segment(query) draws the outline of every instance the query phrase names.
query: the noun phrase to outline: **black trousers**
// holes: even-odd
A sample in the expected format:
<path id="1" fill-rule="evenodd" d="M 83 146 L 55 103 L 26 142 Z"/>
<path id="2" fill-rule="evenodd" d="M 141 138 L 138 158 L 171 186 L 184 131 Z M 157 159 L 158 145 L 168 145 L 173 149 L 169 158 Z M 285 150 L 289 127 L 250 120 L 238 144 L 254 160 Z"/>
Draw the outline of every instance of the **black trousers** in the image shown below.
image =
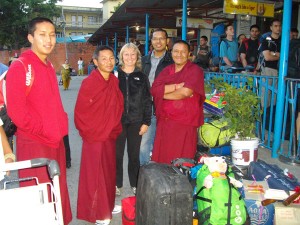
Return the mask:
<path id="1" fill-rule="evenodd" d="M 66 162 L 71 162 L 71 154 L 70 150 L 69 137 L 68 135 L 67 135 L 63 137 L 64 144 L 66 152 Z"/>
<path id="2" fill-rule="evenodd" d="M 123 128 L 122 132 L 117 139 L 116 144 L 116 172 L 117 170 L 116 179 L 116 184 L 118 188 L 123 187 L 123 162 L 125 147 L 126 139 L 127 141 L 128 164 L 128 170 L 129 180 L 131 187 L 136 187 L 137 185 L 138 174 L 140 165 L 139 156 L 141 140 L 142 136 L 139 134 L 141 123 L 134 123 L 130 124 L 122 124 L 122 128 Z"/>

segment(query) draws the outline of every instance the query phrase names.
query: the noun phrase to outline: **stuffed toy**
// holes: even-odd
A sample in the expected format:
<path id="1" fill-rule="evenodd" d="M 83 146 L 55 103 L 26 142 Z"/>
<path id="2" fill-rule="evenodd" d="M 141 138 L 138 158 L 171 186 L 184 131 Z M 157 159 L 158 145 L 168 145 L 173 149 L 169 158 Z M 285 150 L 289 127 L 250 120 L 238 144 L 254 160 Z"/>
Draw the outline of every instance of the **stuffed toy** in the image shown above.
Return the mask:
<path id="1" fill-rule="evenodd" d="M 218 157 L 214 156 L 216 157 L 204 157 L 201 159 L 205 165 L 207 165 L 208 168 L 210 172 L 210 174 L 205 177 L 204 182 L 204 186 L 208 189 L 210 189 L 213 185 L 213 179 L 215 178 L 219 178 L 226 179 L 227 164 L 224 157 Z M 242 182 L 239 181 L 234 178 L 229 176 L 230 182 L 231 183 L 236 187 L 238 188 L 242 187 Z"/>
<path id="2" fill-rule="evenodd" d="M 198 223 L 205 225 L 211 224 L 214 225 L 228 224 L 235 225 L 241 225 L 245 223 L 247 215 L 244 199 L 241 196 L 236 187 L 242 187 L 242 183 L 234 178 L 234 175 L 230 167 L 228 167 L 224 157 L 202 157 L 201 160 L 204 164 L 198 172 L 197 175 L 197 182 L 196 195 L 198 210 Z"/>

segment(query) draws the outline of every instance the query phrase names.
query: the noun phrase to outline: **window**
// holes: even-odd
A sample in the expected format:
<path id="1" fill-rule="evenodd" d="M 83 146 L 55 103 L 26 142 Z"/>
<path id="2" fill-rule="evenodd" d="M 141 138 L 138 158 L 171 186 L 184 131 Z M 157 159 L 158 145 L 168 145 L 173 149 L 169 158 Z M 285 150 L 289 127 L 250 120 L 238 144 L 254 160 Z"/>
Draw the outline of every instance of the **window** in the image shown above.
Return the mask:
<path id="1" fill-rule="evenodd" d="M 83 25 L 83 16 L 78 16 L 77 18 L 79 28 L 80 27 L 84 26 Z"/>
<path id="2" fill-rule="evenodd" d="M 92 16 L 88 16 L 88 24 L 91 25 L 95 24 L 96 22 L 96 17 Z"/>
<path id="3" fill-rule="evenodd" d="M 76 26 L 76 16 L 72 15 L 71 18 L 71 22 L 73 27 Z"/>

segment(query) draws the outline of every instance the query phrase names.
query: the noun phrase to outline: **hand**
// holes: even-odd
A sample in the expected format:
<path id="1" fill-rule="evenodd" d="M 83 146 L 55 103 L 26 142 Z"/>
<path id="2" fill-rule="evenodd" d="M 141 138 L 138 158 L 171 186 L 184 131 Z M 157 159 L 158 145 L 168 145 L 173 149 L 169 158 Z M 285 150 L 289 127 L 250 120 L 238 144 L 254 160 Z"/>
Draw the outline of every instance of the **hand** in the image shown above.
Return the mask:
<path id="1" fill-rule="evenodd" d="M 5 161 L 5 163 L 13 163 L 14 162 L 13 159 L 9 158 L 8 157 Z M 7 171 L 6 174 L 8 177 L 10 175 L 10 171 Z"/>
<path id="2" fill-rule="evenodd" d="M 182 83 L 176 84 L 175 88 L 176 86 L 176 90 L 182 88 L 184 86 L 184 82 L 183 81 Z"/>
<path id="3" fill-rule="evenodd" d="M 148 129 L 148 125 L 143 124 L 140 129 L 139 134 L 140 135 L 142 135 L 146 133 Z"/>

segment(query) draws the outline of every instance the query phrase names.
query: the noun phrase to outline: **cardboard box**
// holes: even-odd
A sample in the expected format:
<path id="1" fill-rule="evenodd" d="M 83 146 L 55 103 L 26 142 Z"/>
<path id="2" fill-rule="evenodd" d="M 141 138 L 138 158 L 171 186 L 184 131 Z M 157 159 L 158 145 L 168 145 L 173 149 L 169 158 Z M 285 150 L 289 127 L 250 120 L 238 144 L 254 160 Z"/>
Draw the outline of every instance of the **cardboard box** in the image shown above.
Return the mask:
<path id="1" fill-rule="evenodd" d="M 248 180 L 243 179 L 243 190 L 242 194 L 243 194 L 247 209 L 251 221 L 251 225 L 273 225 L 274 215 L 275 210 L 274 209 L 274 205 L 270 204 L 266 206 L 261 206 L 261 202 L 264 198 L 264 194 L 265 192 L 268 188 L 268 183 L 265 181 L 259 181 L 259 182 Z"/>
<path id="2" fill-rule="evenodd" d="M 250 217 L 251 223 L 251 225 L 273 225 L 274 215 L 275 210 L 274 209 L 274 204 L 271 204 L 266 206 L 262 206 L 260 201 L 248 199 L 245 199 L 245 201 L 248 213 Z"/>
<path id="3" fill-rule="evenodd" d="M 285 225 L 283 224 L 290 225 L 299 225 L 300 223 L 300 204 L 290 204 L 289 206 L 285 206 L 281 203 L 276 203 L 274 204 L 275 208 L 275 212 L 274 225 Z"/>

